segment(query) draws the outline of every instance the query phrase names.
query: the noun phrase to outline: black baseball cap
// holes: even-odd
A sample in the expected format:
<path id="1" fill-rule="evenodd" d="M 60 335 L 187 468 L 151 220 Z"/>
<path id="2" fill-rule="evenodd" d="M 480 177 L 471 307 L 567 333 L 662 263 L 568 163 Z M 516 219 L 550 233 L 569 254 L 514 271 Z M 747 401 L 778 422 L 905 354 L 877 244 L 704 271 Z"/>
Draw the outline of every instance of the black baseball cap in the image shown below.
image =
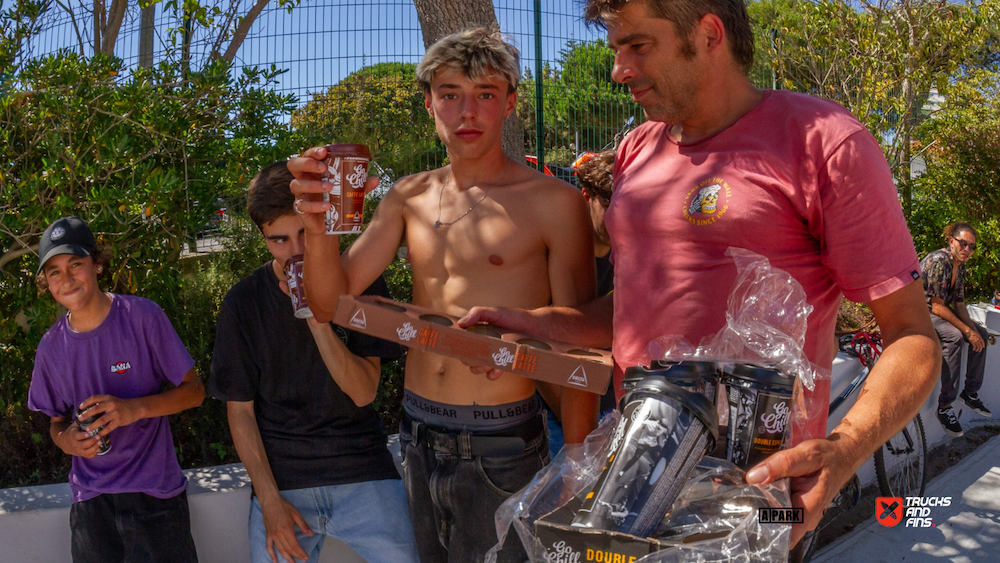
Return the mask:
<path id="1" fill-rule="evenodd" d="M 81 257 L 89 256 L 93 254 L 96 248 L 96 241 L 92 232 L 86 223 L 75 215 L 58 219 L 51 224 L 43 233 L 39 246 L 40 265 L 37 273 L 41 273 L 45 263 L 54 256 L 65 254 L 70 254 Z"/>

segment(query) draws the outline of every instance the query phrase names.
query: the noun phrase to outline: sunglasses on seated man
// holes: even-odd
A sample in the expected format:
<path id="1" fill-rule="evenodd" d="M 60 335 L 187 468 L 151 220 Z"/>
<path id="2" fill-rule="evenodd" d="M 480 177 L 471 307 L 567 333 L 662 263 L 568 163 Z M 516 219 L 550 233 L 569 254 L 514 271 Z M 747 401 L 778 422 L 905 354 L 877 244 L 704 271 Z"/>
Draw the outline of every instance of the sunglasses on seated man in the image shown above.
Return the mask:
<path id="1" fill-rule="evenodd" d="M 969 242 L 962 239 L 957 239 L 959 238 L 951 237 L 958 242 L 962 250 L 968 249 L 974 252 L 976 251 L 977 245 L 975 242 Z"/>

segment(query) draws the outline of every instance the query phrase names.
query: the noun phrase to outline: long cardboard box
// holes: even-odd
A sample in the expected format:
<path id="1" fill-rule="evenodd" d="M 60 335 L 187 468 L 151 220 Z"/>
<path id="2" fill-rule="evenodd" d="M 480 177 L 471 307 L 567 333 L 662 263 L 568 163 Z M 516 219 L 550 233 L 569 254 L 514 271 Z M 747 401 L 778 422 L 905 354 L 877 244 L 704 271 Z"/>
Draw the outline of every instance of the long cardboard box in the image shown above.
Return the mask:
<path id="1" fill-rule="evenodd" d="M 344 296 L 340 298 L 334 320 L 335 324 L 360 332 L 426 351 L 460 359 L 479 365 L 494 367 L 533 379 L 585 390 L 602 395 L 607 389 L 612 374 L 612 361 L 610 352 L 571 345 L 512 332 L 491 325 L 478 325 L 464 329 L 457 327 L 458 318 L 414 305 L 372 296 Z"/>

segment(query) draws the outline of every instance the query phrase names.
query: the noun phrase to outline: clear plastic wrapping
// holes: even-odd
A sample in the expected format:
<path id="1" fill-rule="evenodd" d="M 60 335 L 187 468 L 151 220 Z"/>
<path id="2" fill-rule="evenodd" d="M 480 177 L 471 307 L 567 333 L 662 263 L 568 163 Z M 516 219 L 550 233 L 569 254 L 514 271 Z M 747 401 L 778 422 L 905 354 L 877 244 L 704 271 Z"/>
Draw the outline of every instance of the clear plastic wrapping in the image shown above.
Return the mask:
<path id="1" fill-rule="evenodd" d="M 592 487 L 602 471 L 604 463 L 612 446 L 612 441 L 620 420 L 618 413 L 614 412 L 602 420 L 597 429 L 586 438 L 583 444 L 566 444 L 545 468 L 539 471 L 528 485 L 503 503 L 496 512 L 495 519 L 499 543 L 486 554 L 485 563 L 495 563 L 497 554 L 505 541 L 521 541 L 533 562 L 546 562 L 546 550 L 534 535 L 534 523 L 541 517 L 559 508 Z M 508 538 L 512 526 L 518 537 Z"/>
<path id="2" fill-rule="evenodd" d="M 761 523 L 758 516 L 760 507 L 789 507 L 790 501 L 786 479 L 762 486 L 746 485 L 744 472 L 727 461 L 705 456 L 700 462 L 651 537 L 658 550 L 636 559 L 636 563 L 671 563 L 787 561 L 789 546 L 791 525 Z M 604 419 L 583 445 L 564 447 L 551 464 L 537 474 L 530 484 L 503 504 L 496 513 L 497 532 L 502 541 L 487 554 L 486 561 L 493 562 L 504 541 L 521 541 L 533 563 L 547 563 L 555 561 L 583 561 L 587 558 L 568 542 L 557 542 L 546 547 L 536 534 L 535 523 L 568 503 L 580 503 L 599 477 L 621 418 L 616 412 Z M 516 538 L 508 534 L 512 527 L 518 533 Z"/>
<path id="3" fill-rule="evenodd" d="M 653 536 L 675 546 L 649 554 L 637 561 L 648 563 L 768 562 L 786 562 L 790 548 L 791 526 L 786 524 L 767 524 L 759 522 L 759 509 L 791 506 L 787 479 L 765 486 L 746 485 L 744 472 L 726 460 L 704 457 Z"/>
<path id="4" fill-rule="evenodd" d="M 633 550 L 621 559 L 647 563 L 674 563 L 787 561 L 792 526 L 759 522 L 760 508 L 788 508 L 791 504 L 787 479 L 763 486 L 746 485 L 744 471 L 728 461 L 703 457 L 650 537 L 638 538 L 613 531 L 579 530 L 571 522 L 599 477 L 610 452 L 620 417 L 617 413 L 605 418 L 582 446 L 565 446 L 549 466 L 539 472 L 531 483 L 501 506 L 496 515 L 497 533 L 502 542 L 489 553 L 485 561 L 495 561 L 496 553 L 504 541 L 517 541 L 507 535 L 512 527 L 534 563 L 588 561 L 606 545 L 608 550 L 603 557 L 622 557 L 622 551 Z M 830 372 L 812 364 L 804 353 L 807 320 L 812 311 L 802 287 L 789 273 L 771 266 L 767 258 L 744 249 L 730 248 L 726 253 L 735 260 L 738 276 L 727 301 L 726 324 L 714 337 L 696 347 L 679 335 L 665 335 L 649 343 L 650 360 L 673 362 L 688 360 L 711 360 L 721 365 L 752 364 L 771 366 L 796 378 L 791 416 L 794 424 L 805 426 L 809 418 L 825 414 L 827 398 L 813 400 L 807 410 L 802 387 L 814 390 L 818 380 L 830 378 Z"/>
<path id="5" fill-rule="evenodd" d="M 618 531 L 632 535 L 647 536 L 655 530 L 662 515 L 667 511 L 701 458 L 714 444 L 718 433 L 712 405 L 702 395 L 690 392 L 666 382 L 651 378 L 642 382 L 626 396 L 626 404 L 602 473 L 574 517 L 570 526 L 595 530 Z"/>
<path id="6" fill-rule="evenodd" d="M 808 304 L 804 289 L 792 276 L 783 270 L 771 266 L 767 258 L 745 249 L 730 247 L 725 254 L 734 258 L 738 274 L 727 301 L 726 324 L 711 340 L 695 347 L 678 335 L 664 335 L 652 341 L 647 349 L 651 360 L 676 361 L 695 359 L 708 359 L 723 363 L 751 363 L 773 366 L 797 378 L 798 384 L 794 393 L 791 417 L 797 428 L 806 428 L 809 420 L 821 416 L 825 419 L 828 397 L 818 397 L 807 404 L 801 386 L 811 391 L 815 389 L 817 380 L 830 380 L 830 371 L 811 363 L 804 352 L 807 324 L 807 320 L 814 308 Z M 800 438 L 820 437 L 805 435 Z"/>
<path id="7" fill-rule="evenodd" d="M 804 289 L 791 275 L 780 269 L 772 267 L 767 258 L 744 249 L 730 248 L 726 253 L 734 258 L 738 273 L 737 280 L 728 298 L 727 324 L 708 345 L 704 353 L 716 358 L 772 365 L 798 377 L 804 386 L 811 390 L 815 388 L 815 378 L 829 375 L 809 361 L 803 349 L 805 343 L 807 320 L 814 308 L 808 304 Z"/>

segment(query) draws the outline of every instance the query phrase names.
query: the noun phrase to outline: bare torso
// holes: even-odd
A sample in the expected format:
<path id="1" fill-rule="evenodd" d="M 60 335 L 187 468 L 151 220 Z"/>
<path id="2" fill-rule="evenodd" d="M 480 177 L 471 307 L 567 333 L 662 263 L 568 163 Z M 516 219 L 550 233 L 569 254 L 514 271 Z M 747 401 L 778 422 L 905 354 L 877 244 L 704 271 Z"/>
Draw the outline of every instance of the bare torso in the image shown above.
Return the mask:
<path id="1" fill-rule="evenodd" d="M 561 205 L 565 214 L 573 211 L 573 198 L 581 198 L 573 188 L 562 182 L 542 175 L 524 166 L 514 164 L 503 183 L 492 188 L 483 200 L 484 191 L 478 186 L 459 191 L 449 181 L 449 167 L 404 178 L 393 188 L 397 202 L 389 202 L 390 209 L 400 210 L 405 227 L 404 238 L 413 275 L 413 302 L 418 305 L 461 317 L 473 306 L 505 306 L 531 309 L 547 305 L 554 299 L 549 260 L 552 231 L 550 216 Z M 406 362 L 405 388 L 423 397 L 448 404 L 501 404 L 527 398 L 535 392 L 535 381 L 508 373 L 493 381 L 473 373 L 459 360 L 411 349 Z M 438 219 L 447 224 L 481 200 L 469 214 L 449 225 L 433 226 Z M 557 233 L 565 237 L 573 234 Z"/>

